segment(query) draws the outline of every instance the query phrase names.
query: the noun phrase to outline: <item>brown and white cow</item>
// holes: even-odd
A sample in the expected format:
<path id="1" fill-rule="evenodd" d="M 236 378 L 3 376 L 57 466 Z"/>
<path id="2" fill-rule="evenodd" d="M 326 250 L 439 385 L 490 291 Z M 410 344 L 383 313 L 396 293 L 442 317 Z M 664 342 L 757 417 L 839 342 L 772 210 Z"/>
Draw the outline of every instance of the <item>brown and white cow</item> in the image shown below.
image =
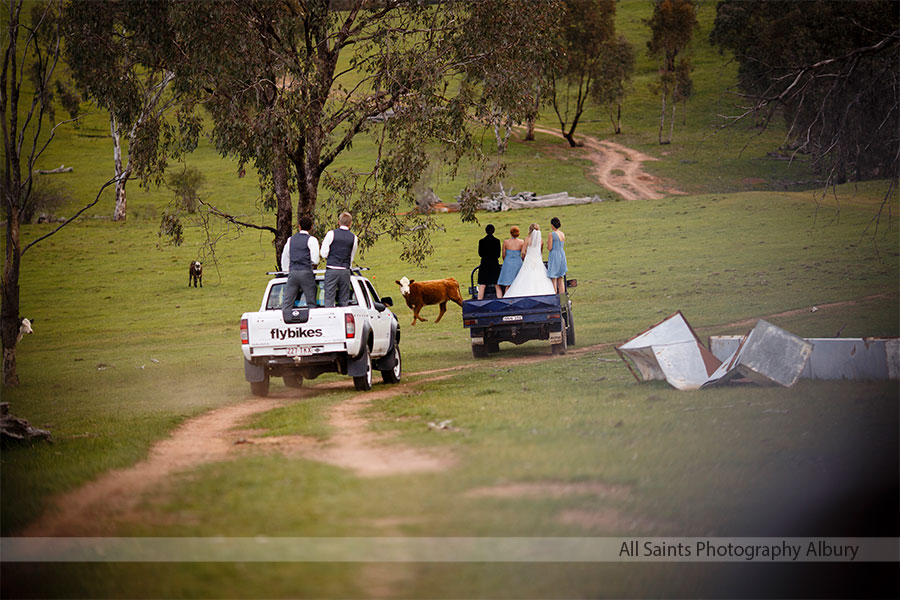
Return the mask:
<path id="1" fill-rule="evenodd" d="M 427 305 L 439 304 L 440 312 L 435 322 L 439 322 L 446 311 L 446 305 L 448 301 L 452 301 L 462 306 L 462 298 L 460 294 L 458 281 L 451 277 L 439 280 L 433 280 L 418 282 L 404 277 L 394 282 L 400 286 L 400 290 L 409 308 L 413 309 L 413 318 L 412 325 L 416 325 L 416 320 L 425 321 L 428 320 L 419 316 L 420 310 Z"/>

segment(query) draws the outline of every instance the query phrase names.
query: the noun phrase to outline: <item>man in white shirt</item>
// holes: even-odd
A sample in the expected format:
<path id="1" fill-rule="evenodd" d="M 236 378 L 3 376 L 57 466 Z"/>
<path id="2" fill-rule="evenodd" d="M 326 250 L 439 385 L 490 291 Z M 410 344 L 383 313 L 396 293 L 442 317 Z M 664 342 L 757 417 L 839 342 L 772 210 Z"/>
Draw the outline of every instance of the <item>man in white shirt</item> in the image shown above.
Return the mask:
<path id="1" fill-rule="evenodd" d="M 304 215 L 299 218 L 298 232 L 289 238 L 283 249 L 281 257 L 281 270 L 288 272 L 288 280 L 285 286 L 282 307 L 282 311 L 288 311 L 293 307 L 298 291 L 302 291 L 307 307 L 316 307 L 317 286 L 313 270 L 317 266 L 320 259 L 319 244 L 317 239 L 311 235 L 312 221 L 310 217 Z"/>
<path id="2" fill-rule="evenodd" d="M 352 215 L 348 212 L 343 212 L 339 217 L 339 228 L 328 232 L 323 239 L 321 250 L 321 255 L 326 261 L 326 271 L 324 281 L 324 305 L 328 307 L 335 306 L 335 300 L 340 307 L 349 305 L 352 293 L 351 287 L 350 270 L 358 247 L 358 238 L 348 230 L 352 222 Z"/>

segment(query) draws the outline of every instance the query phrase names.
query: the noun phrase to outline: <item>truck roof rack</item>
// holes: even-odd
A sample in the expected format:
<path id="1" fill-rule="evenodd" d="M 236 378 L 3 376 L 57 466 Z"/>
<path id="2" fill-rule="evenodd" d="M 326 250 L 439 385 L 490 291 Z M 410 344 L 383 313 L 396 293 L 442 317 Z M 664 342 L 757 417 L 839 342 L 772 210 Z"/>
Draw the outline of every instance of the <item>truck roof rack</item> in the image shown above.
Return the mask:
<path id="1" fill-rule="evenodd" d="M 288 276 L 289 272 L 280 270 L 278 271 L 269 271 L 265 273 L 268 275 L 275 276 L 284 277 Z M 367 271 L 371 269 L 368 267 L 351 267 L 351 272 L 359 274 L 362 271 Z M 314 269 L 313 272 L 318 275 L 326 273 L 326 269 Z"/>

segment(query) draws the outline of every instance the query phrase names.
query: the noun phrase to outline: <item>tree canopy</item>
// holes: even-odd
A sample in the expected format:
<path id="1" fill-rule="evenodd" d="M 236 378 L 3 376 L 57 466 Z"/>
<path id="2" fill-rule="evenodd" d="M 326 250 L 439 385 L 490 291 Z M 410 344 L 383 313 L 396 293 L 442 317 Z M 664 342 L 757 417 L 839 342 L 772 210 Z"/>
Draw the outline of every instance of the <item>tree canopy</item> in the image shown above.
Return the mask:
<path id="1" fill-rule="evenodd" d="M 297 195 L 296 213 L 313 215 L 321 222 L 330 222 L 340 210 L 350 210 L 364 246 L 385 233 L 404 242 L 404 258 L 419 260 L 431 250 L 427 242 L 431 218 L 411 213 L 414 203 L 412 189 L 433 159 L 443 162 L 451 176 L 464 157 L 477 175 L 461 194 L 463 218 L 473 218 L 476 199 L 500 172 L 486 163 L 470 116 L 473 107 L 485 98 L 478 85 L 506 67 L 511 75 L 525 69 L 531 55 L 516 50 L 527 46 L 528 29 L 511 27 L 500 40 L 491 24 L 545 9 L 545 3 L 439 2 L 346 0 L 339 11 L 327 0 L 251 0 L 217 2 L 215 11 L 197 11 L 193 2 L 173 2 L 168 18 L 175 29 L 179 56 L 171 66 L 176 75 L 176 89 L 196 93 L 213 120 L 212 135 L 218 149 L 256 167 L 276 209 L 276 253 L 290 235 L 293 218 L 292 193 Z M 333 169 L 336 158 L 350 149 L 357 135 L 366 132 L 377 146 L 375 163 L 365 170 Z M 507 92 L 492 99 L 515 111 Z M 486 23 L 483 14 L 490 6 L 495 20 Z"/>
<path id="2" fill-rule="evenodd" d="M 690 61 L 686 53 L 698 23 L 695 8 L 691 0 L 657 0 L 653 14 L 647 23 L 651 31 L 651 38 L 647 43 L 648 53 L 660 61 L 658 87 L 661 98 L 660 122 L 658 135 L 660 144 L 671 143 L 674 128 L 676 107 L 679 101 L 684 102 L 692 93 L 693 85 L 690 75 L 692 68 Z M 667 103 L 671 99 L 672 112 L 668 138 L 663 140 Z"/>
<path id="3" fill-rule="evenodd" d="M 557 43 L 558 61 L 550 73 L 550 101 L 559 122 L 562 134 L 572 147 L 577 146 L 574 133 L 598 80 L 602 80 L 605 71 L 604 50 L 608 45 L 615 42 L 615 2 L 611 0 L 571 0 L 565 3 L 565 12 Z"/>
<path id="4" fill-rule="evenodd" d="M 739 118 L 762 112 L 767 122 L 779 113 L 786 119 L 791 148 L 810 155 L 814 167 L 830 183 L 881 177 L 897 178 L 900 153 L 900 3 L 889 0 L 862 0 L 857 2 L 745 1 L 727 0 L 719 3 L 710 41 L 733 52 L 739 65 L 739 87 L 747 102 Z"/>

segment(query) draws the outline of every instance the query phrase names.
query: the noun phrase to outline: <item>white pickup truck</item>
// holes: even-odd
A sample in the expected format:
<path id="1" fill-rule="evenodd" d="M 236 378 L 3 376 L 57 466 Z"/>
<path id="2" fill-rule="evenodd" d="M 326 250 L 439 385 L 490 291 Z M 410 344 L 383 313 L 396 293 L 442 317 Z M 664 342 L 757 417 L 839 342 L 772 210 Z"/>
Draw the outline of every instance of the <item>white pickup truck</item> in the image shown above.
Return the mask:
<path id="1" fill-rule="evenodd" d="M 241 318 L 241 340 L 246 378 L 254 395 L 265 397 L 268 393 L 271 376 L 282 377 L 287 387 L 300 387 L 304 378 L 313 379 L 326 372 L 335 372 L 353 377 L 355 389 L 370 390 L 375 370 L 379 370 L 385 383 L 398 383 L 401 377 L 400 334 L 398 320 L 389 308 L 393 303 L 391 297 L 379 297 L 371 282 L 355 268 L 351 277 L 352 291 L 350 306 L 324 308 L 323 270 L 316 270 L 318 291 L 316 302 L 309 305 L 303 295 L 285 312 L 281 309 L 287 274 L 283 272 L 269 273 L 275 277 L 269 281 L 258 312 L 244 313 Z"/>

